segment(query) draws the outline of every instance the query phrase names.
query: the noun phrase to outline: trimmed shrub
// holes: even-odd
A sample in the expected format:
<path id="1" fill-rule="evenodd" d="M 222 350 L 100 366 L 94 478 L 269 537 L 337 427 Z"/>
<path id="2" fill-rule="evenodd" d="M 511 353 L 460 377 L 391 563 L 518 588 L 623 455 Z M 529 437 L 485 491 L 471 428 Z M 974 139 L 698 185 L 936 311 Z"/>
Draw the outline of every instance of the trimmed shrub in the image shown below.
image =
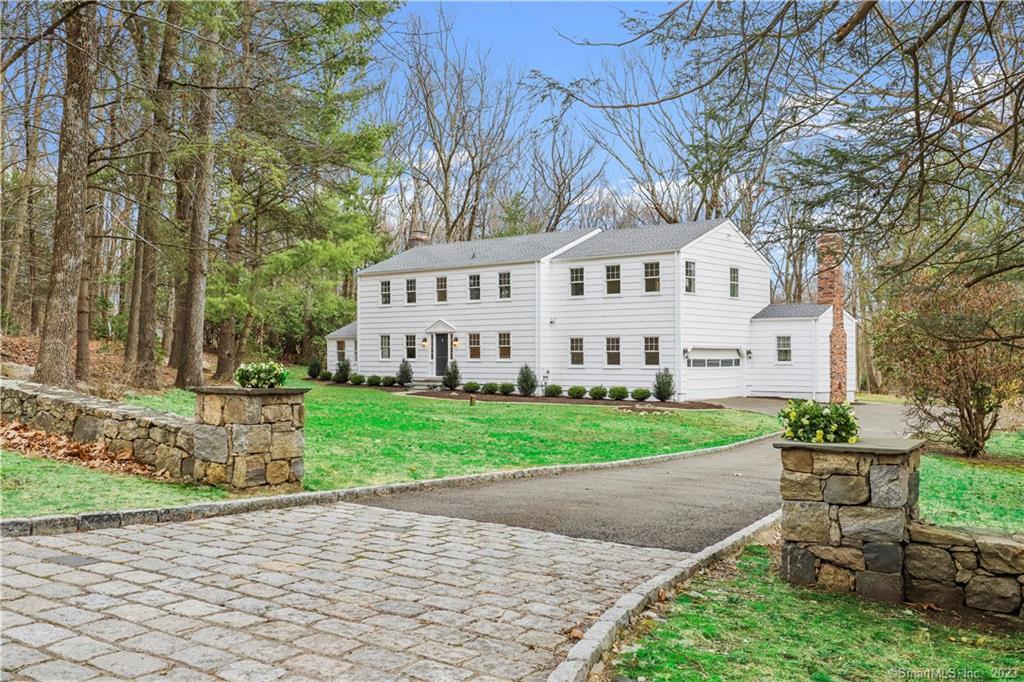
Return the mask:
<path id="1" fill-rule="evenodd" d="M 533 369 L 528 365 L 523 365 L 520 369 L 518 375 L 516 385 L 519 393 L 524 396 L 532 396 L 536 391 L 538 384 L 537 378 Z"/>
<path id="2" fill-rule="evenodd" d="M 383 376 L 381 382 L 383 386 L 390 387 L 396 385 L 396 377 L 392 376 Z"/>
<path id="3" fill-rule="evenodd" d="M 396 381 L 399 386 L 407 386 L 413 382 L 413 370 L 411 365 L 407 359 L 403 359 L 400 364 L 396 376 Z"/>
<path id="4" fill-rule="evenodd" d="M 516 388 L 516 384 L 505 382 L 507 383 L 501 383 L 498 388 L 498 392 L 502 395 L 506 396 L 510 395 L 515 392 Z"/>
<path id="5" fill-rule="evenodd" d="M 608 391 L 608 395 L 610 399 L 619 401 L 624 400 L 629 396 L 629 392 L 626 387 L 618 386 L 612 386 Z"/>
<path id="6" fill-rule="evenodd" d="M 315 379 L 319 378 L 321 371 L 322 367 L 319 359 L 314 359 L 309 362 L 307 369 L 307 374 L 310 379 Z"/>
<path id="7" fill-rule="evenodd" d="M 558 397 L 562 395 L 563 389 L 561 385 L 555 384 L 548 384 L 544 389 L 544 395 L 547 397 Z"/>
<path id="8" fill-rule="evenodd" d="M 630 394 L 633 400 L 643 402 L 641 401 L 645 401 L 651 397 L 652 393 L 649 389 L 643 388 L 638 388 L 633 390 Z"/>
<path id="9" fill-rule="evenodd" d="M 489 382 L 484 384 L 481 388 L 482 393 L 491 395 L 499 393 L 499 384 L 494 382 Z"/>
<path id="10" fill-rule="evenodd" d="M 587 389 L 585 387 L 576 385 L 578 386 L 573 386 L 568 389 L 567 393 L 570 398 L 577 399 L 581 399 L 585 397 L 587 393 Z"/>
<path id="11" fill-rule="evenodd" d="M 327 369 L 323 369 L 319 376 L 320 380 L 329 381 L 333 379 L 333 374 Z"/>
<path id="12" fill-rule="evenodd" d="M 239 366 L 234 373 L 234 379 L 242 388 L 272 388 L 282 385 L 287 377 L 287 371 L 281 363 L 271 362 L 260 362 L 258 363 L 246 363 Z"/>
<path id="13" fill-rule="evenodd" d="M 336 383 L 347 383 L 351 374 L 351 366 L 350 361 L 346 358 L 340 362 L 333 378 Z"/>
<path id="14" fill-rule="evenodd" d="M 350 376 L 350 383 L 354 385 L 361 385 L 365 382 L 365 378 L 362 374 L 355 373 Z"/>
<path id="15" fill-rule="evenodd" d="M 370 375 L 366 381 L 367 385 L 372 386 L 377 386 L 381 385 L 382 381 L 382 377 L 378 375 Z"/>
<path id="16" fill-rule="evenodd" d="M 477 393 L 480 389 L 480 383 L 473 381 L 468 381 L 463 384 L 463 390 L 468 393 Z"/>
<path id="17" fill-rule="evenodd" d="M 656 373 L 653 385 L 653 394 L 655 398 L 660 401 L 666 401 L 672 398 L 675 394 L 674 378 L 669 369 L 665 368 L 660 370 Z"/>
<path id="18" fill-rule="evenodd" d="M 859 424 L 851 407 L 847 404 L 824 404 L 813 401 L 799 400 L 790 400 L 779 415 L 783 423 L 785 437 L 798 441 L 821 443 L 825 442 L 854 443 L 858 441 Z"/>
<path id="19" fill-rule="evenodd" d="M 608 389 L 602 385 L 598 385 L 591 388 L 589 392 L 590 397 L 595 400 L 601 400 L 605 398 L 608 394 Z"/>
<path id="20" fill-rule="evenodd" d="M 444 387 L 450 390 L 456 390 L 461 383 L 461 376 L 457 361 L 451 360 L 442 379 L 442 383 Z"/>

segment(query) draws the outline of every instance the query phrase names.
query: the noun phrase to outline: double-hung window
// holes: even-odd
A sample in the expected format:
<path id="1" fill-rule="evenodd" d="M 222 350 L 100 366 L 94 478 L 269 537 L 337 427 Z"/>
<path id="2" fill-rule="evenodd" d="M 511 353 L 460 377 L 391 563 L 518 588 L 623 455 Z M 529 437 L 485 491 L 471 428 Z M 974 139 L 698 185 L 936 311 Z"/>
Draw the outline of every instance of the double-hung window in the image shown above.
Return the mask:
<path id="1" fill-rule="evenodd" d="M 510 332 L 498 332 L 498 355 L 499 359 L 511 359 L 511 336 Z"/>
<path id="2" fill-rule="evenodd" d="M 405 336 L 406 358 L 411 359 L 416 359 L 416 336 L 408 334 Z"/>
<path id="3" fill-rule="evenodd" d="M 660 292 L 660 262 L 644 263 L 644 288 L 645 292 Z"/>
<path id="4" fill-rule="evenodd" d="M 644 337 L 644 345 L 645 365 L 652 366 L 656 366 L 660 364 L 659 337 Z"/>
<path id="5" fill-rule="evenodd" d="M 498 272 L 498 281 L 499 299 L 507 299 L 511 298 L 511 272 Z"/>
<path id="6" fill-rule="evenodd" d="M 777 362 L 792 362 L 791 336 L 776 336 L 777 358 Z"/>
<path id="7" fill-rule="evenodd" d="M 582 366 L 584 363 L 584 354 L 583 337 L 572 337 L 570 340 L 570 365 Z"/>
<path id="8" fill-rule="evenodd" d="M 469 353 L 469 359 L 480 359 L 481 355 L 480 338 L 480 333 L 471 333 L 468 335 Z"/>
<path id="9" fill-rule="evenodd" d="M 410 304 L 416 303 L 417 298 L 416 283 L 416 279 L 406 279 L 406 302 Z"/>
<path id="10" fill-rule="evenodd" d="M 346 358 L 346 342 L 343 340 L 336 340 L 336 349 L 338 363 L 342 361 Z"/>
<path id="11" fill-rule="evenodd" d="M 584 268 L 580 267 L 581 268 L 570 268 L 570 292 L 571 296 L 584 296 Z"/>
<path id="12" fill-rule="evenodd" d="M 696 289 L 696 263 L 693 261 L 685 261 L 685 293 L 695 293 Z"/>
<path id="13" fill-rule="evenodd" d="M 606 337 L 606 364 L 610 366 L 619 366 L 621 362 L 620 341 L 620 337 Z"/>
<path id="14" fill-rule="evenodd" d="M 448 298 L 448 284 L 446 275 L 440 277 L 436 277 L 436 302 L 446 302 Z"/>
<path id="15" fill-rule="evenodd" d="M 380 359 L 390 359 L 390 335 L 380 335 Z"/>
<path id="16" fill-rule="evenodd" d="M 731 267 L 729 271 L 730 275 L 729 286 L 729 294 L 731 298 L 739 298 L 739 268 L 735 267 Z"/>
<path id="17" fill-rule="evenodd" d="M 390 305 L 391 301 L 391 281 L 380 281 L 380 297 L 382 305 Z"/>
<path id="18" fill-rule="evenodd" d="M 606 294 L 612 295 L 621 293 L 621 265 L 608 265 L 605 267 L 606 273 Z"/>
<path id="19" fill-rule="evenodd" d="M 481 300 L 481 293 L 480 274 L 470 274 L 468 278 L 469 300 Z"/>

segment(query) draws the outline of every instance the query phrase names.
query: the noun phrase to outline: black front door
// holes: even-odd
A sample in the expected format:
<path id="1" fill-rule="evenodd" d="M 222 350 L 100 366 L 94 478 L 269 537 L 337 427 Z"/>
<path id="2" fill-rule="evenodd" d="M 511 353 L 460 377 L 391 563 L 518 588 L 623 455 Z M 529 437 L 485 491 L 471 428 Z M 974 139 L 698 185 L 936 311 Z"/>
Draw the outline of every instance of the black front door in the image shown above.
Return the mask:
<path id="1" fill-rule="evenodd" d="M 435 334 L 435 371 L 437 376 L 443 376 L 447 370 L 449 354 L 449 334 Z"/>

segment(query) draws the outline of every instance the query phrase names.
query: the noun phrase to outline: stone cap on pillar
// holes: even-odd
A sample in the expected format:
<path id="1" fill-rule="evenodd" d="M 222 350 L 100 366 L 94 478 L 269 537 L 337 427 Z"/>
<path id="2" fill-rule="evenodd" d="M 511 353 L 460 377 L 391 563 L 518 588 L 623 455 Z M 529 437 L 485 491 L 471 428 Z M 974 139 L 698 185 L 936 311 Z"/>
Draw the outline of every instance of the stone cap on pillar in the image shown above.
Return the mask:
<path id="1" fill-rule="evenodd" d="M 919 449 L 925 445 L 926 441 L 918 439 L 886 438 L 866 438 L 855 443 L 818 443 L 789 440 L 774 441 L 773 447 L 780 449 L 800 449 L 817 452 L 869 455 L 907 455 Z"/>
<path id="2" fill-rule="evenodd" d="M 309 387 L 286 387 L 264 388 L 254 387 L 250 388 L 246 388 L 234 386 L 188 386 L 187 390 L 199 394 L 238 395 L 296 395 L 303 394 L 311 390 Z"/>

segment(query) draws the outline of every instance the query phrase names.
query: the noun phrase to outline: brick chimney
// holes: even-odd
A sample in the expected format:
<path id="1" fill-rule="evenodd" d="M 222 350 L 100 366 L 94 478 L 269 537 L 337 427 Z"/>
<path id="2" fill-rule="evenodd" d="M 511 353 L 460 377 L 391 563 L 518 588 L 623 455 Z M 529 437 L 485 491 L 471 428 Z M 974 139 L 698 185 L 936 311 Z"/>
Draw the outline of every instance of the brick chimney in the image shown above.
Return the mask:
<path id="1" fill-rule="evenodd" d="M 820 236 L 818 244 L 817 303 L 832 305 L 833 324 L 829 340 L 830 403 L 845 403 L 847 394 L 847 341 L 844 316 L 844 281 L 841 263 L 842 239 L 833 233 Z"/>
<path id="2" fill-rule="evenodd" d="M 431 237 L 426 231 L 419 229 L 413 229 L 410 233 L 407 242 L 407 249 L 411 249 L 423 245 L 431 243 Z"/>

